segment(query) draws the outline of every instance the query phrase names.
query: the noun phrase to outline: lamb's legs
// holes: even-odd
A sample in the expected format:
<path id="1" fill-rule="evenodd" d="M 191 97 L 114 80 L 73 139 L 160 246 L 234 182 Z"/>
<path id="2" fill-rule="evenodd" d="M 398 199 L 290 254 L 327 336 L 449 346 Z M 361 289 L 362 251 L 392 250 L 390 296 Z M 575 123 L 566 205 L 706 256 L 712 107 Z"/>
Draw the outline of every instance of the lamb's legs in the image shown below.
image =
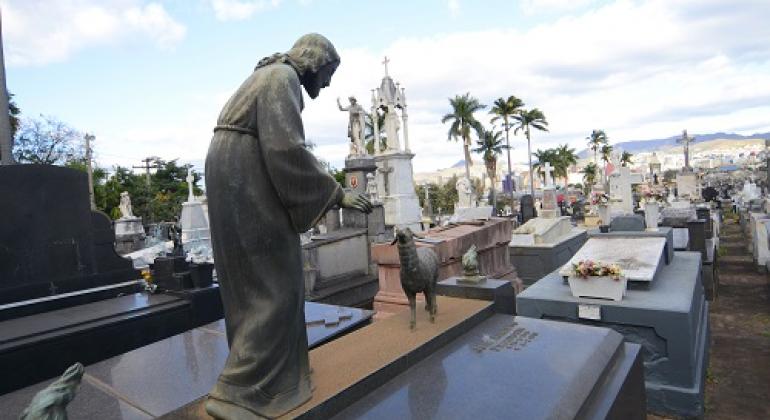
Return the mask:
<path id="1" fill-rule="evenodd" d="M 435 318 L 437 306 L 436 301 L 436 296 L 434 291 L 430 291 L 426 293 L 425 292 L 426 300 L 428 303 L 429 308 L 430 320 L 431 322 L 435 322 Z"/>
<path id="2" fill-rule="evenodd" d="M 407 296 L 408 298 L 410 309 L 410 316 L 411 314 L 410 323 L 410 329 L 413 330 L 416 328 L 416 294 L 412 294 Z"/>

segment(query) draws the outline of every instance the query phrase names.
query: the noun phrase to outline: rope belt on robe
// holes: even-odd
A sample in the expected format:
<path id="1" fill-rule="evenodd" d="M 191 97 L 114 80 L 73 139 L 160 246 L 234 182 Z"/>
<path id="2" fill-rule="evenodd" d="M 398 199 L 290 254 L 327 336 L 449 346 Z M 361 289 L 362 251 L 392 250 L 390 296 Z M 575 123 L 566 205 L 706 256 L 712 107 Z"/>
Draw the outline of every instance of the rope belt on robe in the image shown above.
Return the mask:
<path id="1" fill-rule="evenodd" d="M 260 138 L 259 137 L 258 133 L 254 130 L 238 126 L 232 125 L 218 125 L 212 130 L 216 133 L 218 131 L 231 131 L 250 135 L 256 138 Z"/>

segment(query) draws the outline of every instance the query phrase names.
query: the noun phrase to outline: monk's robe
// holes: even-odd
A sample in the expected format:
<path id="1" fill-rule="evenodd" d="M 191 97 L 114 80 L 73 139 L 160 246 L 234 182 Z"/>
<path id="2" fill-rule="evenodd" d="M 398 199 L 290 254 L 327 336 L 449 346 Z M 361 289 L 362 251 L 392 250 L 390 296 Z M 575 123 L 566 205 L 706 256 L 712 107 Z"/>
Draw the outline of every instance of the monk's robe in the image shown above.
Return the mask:
<path id="1" fill-rule="evenodd" d="M 329 208 L 340 203 L 344 194 L 341 188 L 306 148 L 301 113 L 303 105 L 299 78 L 293 66 L 282 63 L 275 63 L 257 69 L 240 87 L 223 108 L 207 155 L 205 170 L 212 246 L 225 314 L 226 329 L 230 352 L 224 368 L 209 397 L 239 405 L 265 417 L 281 415 L 308 400 L 311 395 L 311 387 L 307 337 L 304 316 L 304 279 L 299 234 L 313 227 Z"/>

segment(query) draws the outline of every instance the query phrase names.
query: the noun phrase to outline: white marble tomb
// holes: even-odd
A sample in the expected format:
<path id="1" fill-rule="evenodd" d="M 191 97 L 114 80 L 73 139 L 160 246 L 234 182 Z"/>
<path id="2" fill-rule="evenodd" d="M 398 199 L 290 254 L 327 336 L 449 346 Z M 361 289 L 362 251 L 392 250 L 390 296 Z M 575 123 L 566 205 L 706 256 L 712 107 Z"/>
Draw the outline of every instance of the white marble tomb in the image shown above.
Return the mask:
<path id="1" fill-rule="evenodd" d="M 648 282 L 653 281 L 663 255 L 666 239 L 662 237 L 647 237 L 621 238 L 595 237 L 589 239 L 579 251 L 558 272 L 563 276 L 570 276 L 573 264 L 583 260 L 590 260 L 607 264 L 616 264 L 620 266 L 624 276 L 630 281 L 643 281 Z"/>

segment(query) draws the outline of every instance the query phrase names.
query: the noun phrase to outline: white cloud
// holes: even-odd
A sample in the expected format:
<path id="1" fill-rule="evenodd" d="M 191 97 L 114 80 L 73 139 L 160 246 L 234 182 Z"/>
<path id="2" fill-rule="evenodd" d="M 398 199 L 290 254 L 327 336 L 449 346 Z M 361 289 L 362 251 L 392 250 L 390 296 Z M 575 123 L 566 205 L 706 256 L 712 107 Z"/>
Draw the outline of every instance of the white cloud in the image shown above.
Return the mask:
<path id="1" fill-rule="evenodd" d="M 596 0 L 520 0 L 520 7 L 525 14 L 531 15 L 535 14 L 558 13 L 566 12 L 580 9 L 588 5 L 596 2 Z"/>
<path id="2" fill-rule="evenodd" d="M 160 47 L 166 48 L 175 44 L 184 38 L 186 30 L 184 26 L 172 18 L 161 4 L 155 3 L 143 4 L 137 0 L 121 0 L 109 3 L 93 0 L 71 0 L 56 2 L 37 0 L 3 0 L 0 4 L 2 8 L 5 52 L 8 65 L 39 65 L 66 60 L 71 54 L 88 47 L 109 44 L 137 37 L 144 37 Z"/>
<path id="3" fill-rule="evenodd" d="M 175 44 L 183 39 L 187 29 L 181 24 L 175 21 L 165 10 L 162 6 L 156 3 L 150 3 L 143 7 L 137 7 L 128 9 L 124 13 L 127 23 L 132 27 L 151 36 L 151 38 L 155 39 L 159 46 L 166 48 Z"/>
<path id="4" fill-rule="evenodd" d="M 448 0 L 447 3 L 448 8 L 452 17 L 456 17 L 459 16 L 460 12 L 460 1 L 458 0 Z"/>
<path id="5" fill-rule="evenodd" d="M 715 0 L 665 1 L 655 0 L 644 2 L 619 1 L 580 15 L 564 17 L 525 31 L 503 29 L 399 39 L 380 52 L 366 49 L 341 50 L 342 63 L 330 86 L 316 101 L 308 101 L 304 115 L 307 135 L 320 145 L 345 144 L 346 115 L 336 109 L 335 98 L 355 94 L 368 108 L 371 89 L 377 85 L 382 75 L 382 54 L 391 58 L 389 73 L 406 88 L 409 99 L 410 141 L 417 171 L 450 165 L 461 159 L 461 145 L 446 142 L 446 127 L 438 121 L 449 109 L 447 97 L 469 92 L 488 105 L 497 97 L 516 94 L 529 106 L 542 109 L 550 122 L 550 133 L 533 133 L 533 149 L 549 147 L 566 142 L 579 150 L 584 148 L 584 138 L 595 128 L 605 129 L 613 142 L 671 136 L 685 128 L 694 133 L 722 131 L 770 131 L 770 52 L 770 26 L 764 24 L 770 16 L 770 3 L 750 0 L 725 5 Z M 513 138 L 514 160 L 525 161 L 526 142 L 521 136 Z M 339 166 L 344 158 L 344 147 L 323 157 Z M 488 116 L 483 112 L 476 116 L 487 124 Z"/>
<path id="6" fill-rule="evenodd" d="M 524 100 L 527 108 L 539 107 L 550 121 L 550 133 L 533 132 L 533 149 L 551 147 L 565 142 L 580 150 L 592 129 L 605 129 L 613 142 L 673 136 L 685 128 L 692 134 L 732 130 L 745 134 L 770 130 L 770 24 L 770 2 L 762 0 L 737 0 L 728 4 L 718 0 L 654 0 L 643 2 L 622 0 L 578 15 L 565 16 L 526 30 L 507 28 L 396 39 L 383 49 L 359 48 L 340 49 L 342 62 L 330 85 L 314 102 L 306 98 L 303 115 L 306 137 L 317 144 L 317 154 L 340 168 L 347 152 L 347 114 L 338 110 L 335 99 L 355 95 L 367 109 L 370 105 L 371 89 L 378 85 L 383 74 L 382 56 L 390 57 L 389 73 L 406 88 L 409 106 L 409 134 L 416 172 L 449 166 L 462 158 L 461 144 L 447 141 L 447 126 L 440 123 L 441 116 L 450 111 L 447 97 L 469 92 L 488 105 L 497 97 L 514 94 Z M 179 97 L 180 107 L 194 112 L 164 116 L 162 123 L 134 118 L 124 126 L 96 133 L 107 163 L 110 155 L 142 158 L 148 152 L 168 159 L 203 160 L 218 112 L 232 91 L 200 98 Z M 512 138 L 514 161 L 526 162 L 526 141 L 519 135 Z M 115 26 L 107 20 L 103 27 L 92 27 L 89 39 L 111 37 Z M 43 39 L 57 39 L 56 31 L 41 31 Z M 488 126 L 486 112 L 476 116 Z M 227 83 L 237 87 L 239 80 Z"/>
<path id="7" fill-rule="evenodd" d="M 257 13 L 277 7 L 281 2 L 281 0 L 211 0 L 211 5 L 215 13 L 216 18 L 222 21 L 235 20 L 245 20 Z"/>

